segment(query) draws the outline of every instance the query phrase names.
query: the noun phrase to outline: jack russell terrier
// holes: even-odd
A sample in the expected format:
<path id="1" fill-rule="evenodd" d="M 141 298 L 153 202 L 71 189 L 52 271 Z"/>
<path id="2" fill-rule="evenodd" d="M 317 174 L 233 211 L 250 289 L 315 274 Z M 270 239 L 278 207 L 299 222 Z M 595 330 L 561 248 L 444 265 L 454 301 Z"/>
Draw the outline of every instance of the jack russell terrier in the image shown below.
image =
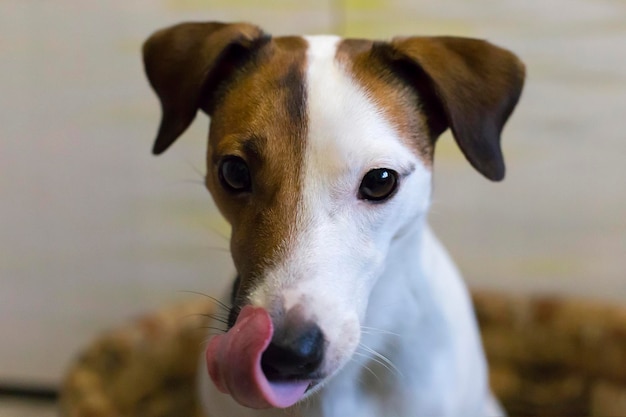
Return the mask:
<path id="1" fill-rule="evenodd" d="M 190 126 L 200 108 L 211 118 L 208 140 L 206 185 L 232 229 L 230 248 L 238 275 L 232 292 L 227 331 L 209 340 L 200 371 L 201 402 L 210 417 L 411 417 L 424 416 L 483 417 L 502 413 L 489 390 L 486 362 L 469 294 L 455 266 L 426 223 L 430 199 L 434 148 L 437 137 L 449 127 L 467 160 L 489 180 L 501 181 L 505 171 L 499 137 L 521 94 L 525 69 L 514 54 L 481 40 L 453 37 L 403 37 L 386 42 L 323 36 L 271 37 L 253 24 L 184 23 L 154 33 L 143 47 L 146 73 L 163 109 L 153 153 L 161 154 Z"/>

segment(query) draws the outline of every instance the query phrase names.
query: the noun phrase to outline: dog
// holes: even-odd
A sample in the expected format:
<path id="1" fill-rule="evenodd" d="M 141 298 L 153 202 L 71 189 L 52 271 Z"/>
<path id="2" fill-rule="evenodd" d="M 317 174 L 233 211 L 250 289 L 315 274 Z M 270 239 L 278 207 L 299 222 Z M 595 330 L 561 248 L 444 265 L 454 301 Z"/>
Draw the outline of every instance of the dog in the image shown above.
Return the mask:
<path id="1" fill-rule="evenodd" d="M 227 331 L 210 339 L 201 361 L 200 394 L 204 409 L 210 417 L 345 417 L 490 416 L 502 413 L 489 388 L 486 361 L 468 291 L 449 256 L 427 225 L 435 142 L 448 127 L 469 163 L 489 180 L 500 181 L 506 172 L 499 137 L 521 94 L 525 76 L 524 64 L 512 53 L 482 40 L 454 37 L 404 37 L 381 42 L 332 36 L 271 36 L 250 23 L 182 23 L 154 33 L 143 45 L 144 70 L 161 103 L 162 117 L 152 153 L 161 154 L 189 127 L 200 109 L 211 118 L 208 140 L 206 186 L 232 229 L 230 248 L 238 276 L 232 289 Z"/>

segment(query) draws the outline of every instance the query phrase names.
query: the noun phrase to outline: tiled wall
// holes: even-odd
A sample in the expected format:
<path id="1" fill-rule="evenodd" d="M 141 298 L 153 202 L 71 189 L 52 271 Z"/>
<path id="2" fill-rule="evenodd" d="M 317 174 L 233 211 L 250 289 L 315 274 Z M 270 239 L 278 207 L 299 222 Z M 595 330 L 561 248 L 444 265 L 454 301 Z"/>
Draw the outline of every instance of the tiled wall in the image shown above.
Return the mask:
<path id="1" fill-rule="evenodd" d="M 521 104 L 505 131 L 504 146 L 509 171 L 505 183 L 491 185 L 468 166 L 449 135 L 441 139 L 436 152 L 433 223 L 471 284 L 513 291 L 550 291 L 626 300 L 626 136 L 626 3 L 620 0 L 502 0 L 440 0 L 436 2 L 408 0 L 255 1 L 251 0 L 121 0 L 108 2 L 9 0 L 0 2 L 0 330 L 0 379 L 56 382 L 70 356 L 95 333 L 141 311 L 191 295 L 180 291 L 219 292 L 217 278 L 231 273 L 226 240 L 221 236 L 228 233 L 201 184 L 207 121 L 202 116 L 171 150 L 158 159 L 148 154 L 159 117 L 158 105 L 144 78 L 139 57 L 140 44 L 153 29 L 184 20 L 251 20 L 275 34 L 338 32 L 345 35 L 387 38 L 397 34 L 451 34 L 486 38 L 516 51 L 528 65 L 528 82 Z"/>

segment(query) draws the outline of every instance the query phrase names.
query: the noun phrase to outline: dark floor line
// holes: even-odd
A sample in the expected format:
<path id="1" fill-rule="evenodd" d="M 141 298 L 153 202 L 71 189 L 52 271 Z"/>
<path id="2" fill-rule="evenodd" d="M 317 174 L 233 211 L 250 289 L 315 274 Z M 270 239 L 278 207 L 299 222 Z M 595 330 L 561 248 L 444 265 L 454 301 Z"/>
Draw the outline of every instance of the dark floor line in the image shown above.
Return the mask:
<path id="1" fill-rule="evenodd" d="M 49 401 L 57 401 L 59 394 L 55 388 L 41 386 L 21 385 L 0 384 L 0 397 L 11 397 L 21 399 Z"/>

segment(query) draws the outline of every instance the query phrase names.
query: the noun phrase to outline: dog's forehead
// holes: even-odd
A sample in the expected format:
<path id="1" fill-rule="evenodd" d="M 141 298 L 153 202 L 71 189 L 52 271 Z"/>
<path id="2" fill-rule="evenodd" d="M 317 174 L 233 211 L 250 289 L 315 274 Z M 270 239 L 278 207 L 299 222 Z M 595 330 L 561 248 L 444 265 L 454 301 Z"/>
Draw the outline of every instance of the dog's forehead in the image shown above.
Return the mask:
<path id="1" fill-rule="evenodd" d="M 370 54 L 373 41 L 345 39 L 332 36 L 306 37 L 308 43 L 306 73 L 308 140 L 307 147 L 310 151 L 317 150 L 328 165 L 334 156 L 337 164 L 360 167 L 390 166 L 406 164 L 408 159 L 402 155 L 418 156 L 429 164 L 430 152 L 427 148 L 429 143 L 425 120 L 418 110 L 417 97 L 412 89 L 388 76 L 389 72 Z"/>
<path id="2" fill-rule="evenodd" d="M 370 53 L 373 42 L 366 40 L 343 39 L 335 36 L 275 37 L 243 76 L 228 88 L 228 93 L 212 118 L 211 146 L 215 147 L 229 139 L 239 145 L 255 143 L 265 159 L 302 158 L 305 142 L 316 141 L 332 147 L 345 145 L 351 150 L 358 147 L 348 141 L 337 141 L 336 139 L 353 137 L 361 142 L 361 149 L 367 140 L 376 136 L 384 146 L 385 136 L 397 136 L 428 165 L 432 156 L 432 144 L 427 135 L 426 120 L 420 111 L 415 91 L 389 75 L 390 71 Z M 376 120 L 382 120 L 392 131 L 368 132 Z"/>

